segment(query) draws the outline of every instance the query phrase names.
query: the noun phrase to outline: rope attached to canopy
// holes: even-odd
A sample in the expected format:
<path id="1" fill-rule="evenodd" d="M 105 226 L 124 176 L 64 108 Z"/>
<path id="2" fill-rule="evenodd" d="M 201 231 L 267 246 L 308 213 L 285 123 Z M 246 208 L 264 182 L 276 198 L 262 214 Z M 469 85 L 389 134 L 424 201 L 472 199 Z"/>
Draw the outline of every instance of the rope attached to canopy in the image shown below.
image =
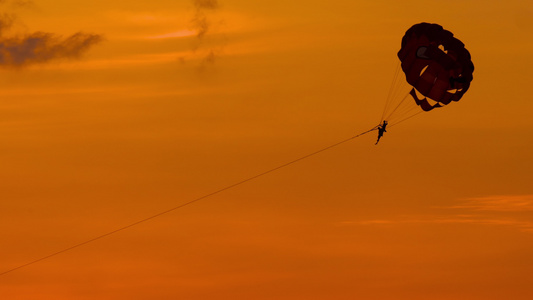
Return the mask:
<path id="1" fill-rule="evenodd" d="M 195 203 L 223 192 L 241 185 L 281 169 L 328 150 L 350 141 L 356 138 L 378 129 L 378 126 L 375 127 L 346 139 L 303 156 L 263 172 L 222 188 L 200 197 L 178 205 L 169 209 L 160 212 L 124 226 L 79 243 L 26 263 L 2 272 L 0 274 L 2 276 L 12 272 L 40 262 L 88 244 L 100 240 L 104 238 L 159 217 Z"/>

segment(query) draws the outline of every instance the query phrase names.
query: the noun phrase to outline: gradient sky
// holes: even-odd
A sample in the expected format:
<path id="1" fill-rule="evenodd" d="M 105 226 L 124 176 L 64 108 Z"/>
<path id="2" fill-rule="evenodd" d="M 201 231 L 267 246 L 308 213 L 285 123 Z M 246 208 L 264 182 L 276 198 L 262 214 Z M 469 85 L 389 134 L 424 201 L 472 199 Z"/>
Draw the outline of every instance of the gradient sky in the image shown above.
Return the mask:
<path id="1" fill-rule="evenodd" d="M 530 92 L 533 81 L 533 1 L 516 0 L 421 1 L 371 0 L 302 1 L 196 0 L 96 0 L 88 1 L 52 0 L 17 1 L 1 0 L 0 46 L 3 59 L 0 64 L 0 273 L 202 196 L 372 128 L 379 123 L 398 61 L 397 54 L 402 36 L 411 25 L 421 22 L 439 23 L 464 42 L 476 67 L 472 85 L 461 101 L 390 127 L 378 146 L 374 145 L 376 134 L 371 133 L 253 181 L 106 238 L 1 276 L 0 293 L 3 299 L 31 300 L 242 299 L 480 300 L 533 299 L 533 158 L 533 103 Z M 45 46 L 34 52 L 28 51 L 28 41 L 39 38 Z"/>

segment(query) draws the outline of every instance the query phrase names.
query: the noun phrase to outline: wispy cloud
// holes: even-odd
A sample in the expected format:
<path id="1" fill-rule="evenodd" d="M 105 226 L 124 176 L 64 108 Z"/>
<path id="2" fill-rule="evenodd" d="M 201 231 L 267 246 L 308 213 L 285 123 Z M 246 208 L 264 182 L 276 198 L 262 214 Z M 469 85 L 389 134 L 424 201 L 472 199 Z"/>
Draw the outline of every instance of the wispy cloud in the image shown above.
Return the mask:
<path id="1" fill-rule="evenodd" d="M 93 34 L 89 34 L 80 32 L 74 34 L 66 38 L 62 38 L 50 33 L 36 32 L 25 36 L 19 37 L 9 37 L 11 38 L 0 37 L 0 66 L 19 67 L 39 63 L 45 63 L 55 59 L 64 58 L 77 58 L 91 47 L 101 41 L 101 36 Z"/>
<path id="2" fill-rule="evenodd" d="M 449 208 L 463 209 L 467 209 L 481 211 L 493 211 L 508 212 L 529 211 L 533 211 L 533 195 L 492 195 L 494 196 L 489 196 L 464 199 L 461 204 L 456 205 Z"/>
<path id="3" fill-rule="evenodd" d="M 29 7 L 34 5 L 34 1 L 32 0 L 12 0 L 11 2 L 13 6 L 18 7 Z"/>
<path id="4" fill-rule="evenodd" d="M 210 30 L 212 24 L 207 14 L 209 11 L 213 11 L 219 8 L 218 0 L 195 0 L 193 1 L 195 8 L 195 14 L 192 20 L 193 27 L 197 30 L 197 37 L 202 40 Z"/>
<path id="5" fill-rule="evenodd" d="M 149 54 L 139 54 L 123 56 L 119 58 L 99 59 L 95 59 L 87 61 L 77 62 L 68 62 L 61 64 L 48 65 L 43 68 L 58 70 L 93 70 L 114 69 L 135 67 L 148 66 L 152 66 L 158 64 L 166 64 L 176 62 L 178 57 L 186 55 L 188 51 L 178 51 L 174 52 L 169 52 Z"/>
<path id="6" fill-rule="evenodd" d="M 464 224 L 494 226 L 504 226 L 513 227 L 522 231 L 533 232 L 533 220 L 530 216 L 533 211 L 533 195 L 494 195 L 489 196 L 460 199 L 457 204 L 446 207 L 437 207 L 439 210 L 438 214 L 432 215 L 410 216 L 399 216 L 391 218 L 378 219 L 374 219 L 340 222 L 339 225 L 348 226 L 392 226 L 412 224 Z"/>
<path id="7" fill-rule="evenodd" d="M 191 30 L 183 29 L 185 30 L 181 30 L 163 34 L 155 35 L 147 37 L 147 39 L 160 39 L 179 38 L 195 36 L 196 34 L 196 32 Z"/>
<path id="8" fill-rule="evenodd" d="M 219 9 L 220 6 L 218 0 L 193 0 L 193 4 L 195 8 L 194 16 L 191 21 L 192 27 L 191 29 L 196 32 L 197 41 L 193 47 L 193 51 L 196 52 L 203 49 L 203 58 L 201 62 L 201 68 L 205 67 L 205 65 L 214 63 L 222 51 L 222 47 L 220 41 L 216 41 L 212 39 L 208 39 L 208 34 L 212 33 L 214 24 L 215 24 L 210 14 Z"/>
<path id="9" fill-rule="evenodd" d="M 81 32 L 75 33 L 67 37 L 63 37 L 52 33 L 43 32 L 39 31 L 31 33 L 15 35 L 9 35 L 9 31 L 12 27 L 16 18 L 13 14 L 2 14 L 0 17 L 0 66 L 7 67 L 22 67 L 30 65 L 44 63 L 55 60 L 65 58 L 71 59 L 78 58 L 90 48 L 103 40 L 101 35 Z"/>
<path id="10" fill-rule="evenodd" d="M 437 217 L 423 216 L 407 218 L 389 219 L 376 219 L 340 222 L 339 225 L 344 226 L 392 226 L 412 224 L 462 224 L 479 225 L 502 226 L 516 227 L 523 231 L 533 232 L 533 221 L 522 221 L 510 218 L 509 219 L 491 218 L 484 218 L 480 216 L 466 216 L 456 215 L 458 216 Z"/>
<path id="11" fill-rule="evenodd" d="M 12 7 L 29 7 L 34 5 L 34 1 L 32 0 L 0 0 L 0 4 L 6 4 Z"/>

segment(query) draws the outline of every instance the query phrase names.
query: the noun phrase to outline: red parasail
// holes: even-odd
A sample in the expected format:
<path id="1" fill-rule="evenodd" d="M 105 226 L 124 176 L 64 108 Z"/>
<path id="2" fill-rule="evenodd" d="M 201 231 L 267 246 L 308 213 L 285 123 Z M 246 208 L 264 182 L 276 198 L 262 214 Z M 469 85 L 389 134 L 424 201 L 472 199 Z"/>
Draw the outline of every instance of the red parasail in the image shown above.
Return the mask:
<path id="1" fill-rule="evenodd" d="M 473 78 L 474 66 L 469 52 L 461 41 L 453 36 L 451 32 L 444 29 L 439 24 L 421 23 L 414 25 L 407 30 L 403 38 L 398 56 L 401 62 L 401 67 L 406 76 L 406 80 L 413 88 L 410 93 L 417 104 L 425 111 L 446 105 L 453 101 L 459 101 L 463 95 L 468 89 Z"/>

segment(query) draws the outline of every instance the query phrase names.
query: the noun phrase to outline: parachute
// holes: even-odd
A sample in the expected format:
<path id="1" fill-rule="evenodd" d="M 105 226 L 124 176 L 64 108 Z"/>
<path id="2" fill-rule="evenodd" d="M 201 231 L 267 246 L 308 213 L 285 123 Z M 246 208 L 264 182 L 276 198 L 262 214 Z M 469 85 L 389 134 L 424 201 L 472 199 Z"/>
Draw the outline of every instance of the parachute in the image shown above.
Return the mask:
<path id="1" fill-rule="evenodd" d="M 452 102 L 459 101 L 469 88 L 473 76 L 474 66 L 469 52 L 461 41 L 454 37 L 453 33 L 444 29 L 441 25 L 429 23 L 418 23 L 407 30 L 401 41 L 401 48 L 398 53 L 401 69 L 405 75 L 405 80 L 409 85 L 410 90 L 397 106 L 385 118 L 385 111 L 382 119 L 389 118 L 398 111 L 405 99 L 410 95 L 419 109 L 404 108 L 403 117 L 410 117 L 413 112 L 417 114 L 422 111 L 426 111 L 445 106 Z M 398 70 L 390 90 L 394 89 L 395 81 L 398 81 Z M 389 98 L 393 97 L 389 91 Z M 388 103 L 392 101 L 388 99 Z"/>

